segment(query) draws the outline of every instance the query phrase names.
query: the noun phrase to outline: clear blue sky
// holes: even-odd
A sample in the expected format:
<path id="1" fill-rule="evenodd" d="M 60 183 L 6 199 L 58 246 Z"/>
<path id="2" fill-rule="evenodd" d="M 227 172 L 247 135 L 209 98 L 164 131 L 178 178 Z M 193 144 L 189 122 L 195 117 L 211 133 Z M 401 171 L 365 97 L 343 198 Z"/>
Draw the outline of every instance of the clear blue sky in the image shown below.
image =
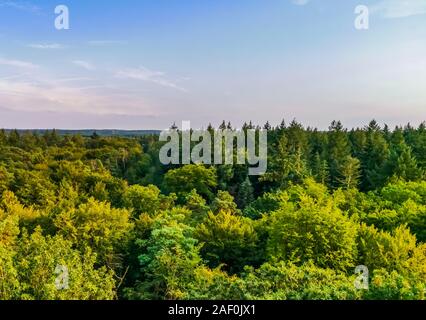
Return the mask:
<path id="1" fill-rule="evenodd" d="M 231 120 L 236 126 L 246 121 L 279 123 L 283 117 L 289 121 L 295 118 L 307 125 L 326 128 L 332 119 L 340 119 L 348 127 L 363 125 L 373 118 L 391 125 L 410 123 L 417 124 L 426 119 L 426 0 L 309 0 L 138 0 L 6 1 L 0 0 L 0 127 L 16 128 L 96 128 L 163 129 L 175 121 L 190 120 L 194 127 L 220 123 L 222 119 Z M 68 5 L 70 12 L 70 30 L 57 31 L 54 27 L 54 7 L 59 4 Z M 359 31 L 354 28 L 354 9 L 361 3 L 370 8 L 370 30 Z"/>

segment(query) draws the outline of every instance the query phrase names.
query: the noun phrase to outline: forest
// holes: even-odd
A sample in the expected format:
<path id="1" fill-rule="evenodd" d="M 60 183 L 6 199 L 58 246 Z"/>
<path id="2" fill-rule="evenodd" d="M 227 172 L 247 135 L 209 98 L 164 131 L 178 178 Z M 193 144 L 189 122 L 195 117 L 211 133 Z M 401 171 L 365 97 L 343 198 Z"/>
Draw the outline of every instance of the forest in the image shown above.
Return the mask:
<path id="1" fill-rule="evenodd" d="M 276 300 L 380 300 L 395 299 L 422 300 L 426 298 L 426 123 L 392 128 L 381 126 L 374 120 L 362 128 L 347 129 L 338 121 L 333 121 L 327 131 L 306 127 L 294 120 L 274 127 L 267 123 L 261 126 L 246 122 L 241 129 L 268 129 L 268 172 L 261 176 L 249 176 L 247 165 L 161 165 L 158 155 L 163 143 L 155 133 L 133 136 L 62 134 L 55 130 L 41 131 L 0 130 L 0 300 Z M 368 268 L 368 282 L 361 287 L 355 285 L 358 279 L 355 268 L 362 265 Z M 66 286 L 58 288 L 58 279 L 66 268 Z M 209 125 L 208 130 L 233 129 L 232 124 L 224 122 L 216 129 Z"/>

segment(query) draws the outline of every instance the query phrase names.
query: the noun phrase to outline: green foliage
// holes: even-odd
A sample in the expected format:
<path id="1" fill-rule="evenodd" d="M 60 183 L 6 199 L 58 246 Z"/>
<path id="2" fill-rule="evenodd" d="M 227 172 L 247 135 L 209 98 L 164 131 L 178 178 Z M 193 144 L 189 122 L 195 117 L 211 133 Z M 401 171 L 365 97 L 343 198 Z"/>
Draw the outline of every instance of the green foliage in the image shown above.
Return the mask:
<path id="1" fill-rule="evenodd" d="M 343 213 L 338 207 L 335 200 L 320 193 L 314 189 L 322 187 L 308 181 L 311 185 L 306 191 L 301 188 L 297 187 L 290 191 L 295 199 L 283 203 L 282 207 L 276 211 L 271 213 L 268 218 L 269 232 L 268 249 L 269 255 L 275 258 L 293 261 L 296 263 L 313 262 L 319 267 L 332 268 L 339 270 L 345 270 L 353 266 L 356 255 L 356 244 L 357 224 Z"/>
<path id="2" fill-rule="evenodd" d="M 191 211 L 191 222 L 197 224 L 204 220 L 210 210 L 209 206 L 207 206 L 206 201 L 204 198 L 199 195 L 195 189 L 194 188 L 187 196 L 185 200 L 185 207 Z"/>
<path id="3" fill-rule="evenodd" d="M 163 166 L 159 161 L 158 153 L 163 144 L 155 134 L 128 138 L 85 132 L 88 136 L 64 135 L 54 130 L 40 133 L 0 130 L 0 299 L 351 299 L 425 299 L 426 263 L 426 126 L 382 129 L 375 120 L 364 128 L 347 131 L 340 122 L 334 120 L 328 131 L 306 128 L 294 120 L 287 127 L 284 122 L 275 129 L 268 124 L 268 173 L 259 177 L 247 177 L 247 165 L 205 165 Z M 354 268 L 358 265 L 368 266 L 370 276 L 369 290 L 356 290 Z M 57 281 L 64 266 L 69 272 L 68 290 L 58 289 Z M 250 122 L 244 129 L 257 128 Z"/>
<path id="4" fill-rule="evenodd" d="M 238 198 L 237 196 L 239 207 L 243 209 L 249 205 L 254 201 L 254 189 L 251 182 L 249 178 L 247 177 L 245 181 L 240 185 L 238 192 Z"/>
<path id="5" fill-rule="evenodd" d="M 136 215 L 139 215 L 143 213 L 147 213 L 151 215 L 154 215 L 162 210 L 166 210 L 172 207 L 174 203 L 175 198 L 171 195 L 172 196 L 165 196 L 160 194 L 160 190 L 154 185 L 150 185 L 146 187 L 138 185 L 133 185 L 127 189 L 123 196 L 123 202 L 125 207 L 133 210 Z"/>
<path id="6" fill-rule="evenodd" d="M 9 300 L 16 299 L 21 291 L 20 287 L 20 283 L 18 277 L 18 272 L 14 264 L 15 250 L 14 252 L 11 248 L 7 248 L 4 244 L 0 243 L 0 300 Z"/>
<path id="7" fill-rule="evenodd" d="M 20 242 L 20 248 L 17 252 L 14 258 L 19 282 L 19 290 L 15 291 L 15 298 L 27 300 L 29 299 L 42 300 L 66 300 L 71 299 L 81 300 L 112 299 L 115 297 L 114 290 L 115 285 L 112 272 L 107 270 L 105 267 L 99 268 L 95 268 L 96 255 L 89 250 L 83 254 L 72 248 L 72 243 L 63 239 L 61 236 L 48 237 L 43 237 L 40 228 L 31 235 L 24 234 Z M 55 273 L 57 266 L 63 266 L 67 268 L 69 277 L 68 284 L 68 289 L 59 291 L 56 285 L 56 280 L 59 274 Z"/>
<path id="8" fill-rule="evenodd" d="M 219 191 L 217 195 L 212 203 L 211 208 L 214 213 L 218 213 L 222 211 L 232 214 L 239 214 L 240 212 L 238 209 L 233 197 L 226 191 Z"/>
<path id="9" fill-rule="evenodd" d="M 305 159 L 303 157 L 302 151 L 298 144 L 293 144 L 291 139 L 290 142 L 286 135 L 282 135 L 279 139 L 275 147 L 277 155 L 271 159 L 269 165 L 270 169 L 261 179 L 261 181 L 272 183 L 273 187 L 282 188 L 288 187 L 292 183 L 300 183 L 308 176 L 308 172 Z"/>
<path id="10" fill-rule="evenodd" d="M 426 286 L 424 282 L 420 282 L 413 277 L 408 276 L 408 277 L 400 275 L 396 271 L 388 272 L 384 270 L 376 270 L 368 290 L 364 296 L 365 299 L 376 300 L 425 300 Z"/>
<path id="11" fill-rule="evenodd" d="M 425 249 L 425 245 L 420 246 L 416 246 L 416 238 L 403 226 L 397 228 L 391 233 L 383 231 L 379 231 L 373 227 L 364 225 L 360 227 L 359 242 L 359 263 L 368 266 L 370 270 L 380 269 L 384 269 L 390 272 L 395 271 L 402 275 L 416 275 L 422 281 L 426 281 L 426 269 L 424 263 L 426 262 Z"/>
<path id="12" fill-rule="evenodd" d="M 143 253 L 139 255 L 142 275 L 142 280 L 138 281 L 135 289 L 127 290 L 127 297 L 134 299 L 180 299 L 184 298 L 185 292 L 185 286 L 192 280 L 194 269 L 200 264 L 201 260 L 198 253 L 199 247 L 196 240 L 191 237 L 192 229 L 186 225 L 180 222 L 184 217 L 178 214 L 175 219 L 167 218 L 160 218 L 154 222 L 151 233 L 148 239 L 139 241 Z"/>
<path id="13" fill-rule="evenodd" d="M 350 156 L 350 146 L 348 136 L 340 121 L 333 121 L 329 129 L 328 135 L 329 135 L 328 141 L 327 152 L 330 174 L 330 185 L 333 187 L 339 187 L 341 184 L 342 174 L 344 174 L 344 170 L 342 170 L 345 166 Z"/>
<path id="14" fill-rule="evenodd" d="M 195 275 L 188 291 L 187 299 L 215 299 L 242 300 L 246 299 L 253 300 L 329 300 L 336 299 L 343 300 L 348 299 L 352 300 L 361 298 L 362 294 L 359 290 L 356 290 L 353 284 L 355 278 L 330 269 L 322 269 L 310 264 L 299 266 L 281 261 L 276 263 L 265 263 L 259 269 L 247 268 L 241 276 L 230 276 L 218 269 L 199 268 L 195 271 Z"/>
<path id="15" fill-rule="evenodd" d="M 319 268 L 311 264 L 305 264 L 300 266 L 282 261 L 274 264 L 268 263 L 264 264 L 257 270 L 251 270 L 244 278 L 248 292 L 247 299 L 306 300 L 351 300 L 360 298 L 360 292 L 356 290 L 353 284 L 354 280 L 353 276 L 349 277 L 343 273 L 330 269 L 325 269 Z"/>
<path id="16" fill-rule="evenodd" d="M 383 230 L 391 231 L 402 225 L 408 225 L 412 233 L 414 233 L 419 241 L 426 242 L 426 182 L 411 182 L 397 181 L 386 186 L 376 193 L 369 195 L 366 200 L 372 203 L 364 211 L 363 221 L 370 225 L 373 225 Z"/>
<path id="17" fill-rule="evenodd" d="M 0 194 L 3 194 L 4 191 L 8 190 L 9 186 L 10 188 L 11 181 L 13 181 L 13 174 L 9 173 L 5 167 L 0 165 Z"/>
<path id="18" fill-rule="evenodd" d="M 216 214 L 210 213 L 203 223 L 198 226 L 196 233 L 196 237 L 203 245 L 201 251 L 202 255 L 211 267 L 216 267 L 223 264 L 227 270 L 233 273 L 239 271 L 243 266 L 251 264 L 255 262 L 257 257 L 252 253 L 256 251 L 257 239 L 257 235 L 254 229 L 252 221 L 246 218 L 235 216 L 231 211 L 221 210 Z"/>
<path id="19" fill-rule="evenodd" d="M 364 148 L 360 150 L 360 158 L 362 162 L 363 176 L 362 187 L 366 190 L 371 190 L 383 186 L 386 179 L 385 170 L 386 164 L 388 163 L 390 154 L 389 146 L 385 134 L 381 132 L 380 128 L 375 121 L 371 121 L 366 130 L 366 142 Z"/>
<path id="20" fill-rule="evenodd" d="M 212 199 L 214 189 L 217 185 L 216 171 L 214 167 L 208 168 L 201 165 L 187 165 L 177 169 L 168 171 L 164 177 L 164 188 L 171 193 L 176 193 L 181 200 L 194 189 L 196 189 L 198 193 L 207 199 Z"/>
<path id="21" fill-rule="evenodd" d="M 339 171 L 339 176 L 337 180 L 340 186 L 346 189 L 350 189 L 357 188 L 359 183 L 360 175 L 361 177 L 360 170 L 360 161 L 357 159 L 350 156 L 347 156 L 345 160 L 341 164 Z"/>
<path id="22" fill-rule="evenodd" d="M 92 198 L 86 203 L 82 204 L 76 209 L 62 212 L 56 216 L 54 223 L 58 230 L 58 234 L 71 241 L 81 250 L 89 249 L 95 251 L 98 255 L 98 262 L 107 264 L 112 267 L 114 264 L 119 262 L 119 257 L 116 255 L 122 250 L 129 238 L 133 225 L 129 220 L 130 214 L 128 210 L 111 208 L 110 203 L 98 202 Z"/>

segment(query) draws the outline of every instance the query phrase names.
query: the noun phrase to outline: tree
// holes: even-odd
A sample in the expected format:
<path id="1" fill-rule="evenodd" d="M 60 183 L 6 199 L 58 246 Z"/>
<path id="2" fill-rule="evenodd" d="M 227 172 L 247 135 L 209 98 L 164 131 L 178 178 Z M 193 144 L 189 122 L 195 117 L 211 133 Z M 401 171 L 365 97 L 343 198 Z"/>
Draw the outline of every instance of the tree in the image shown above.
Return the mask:
<path id="1" fill-rule="evenodd" d="M 232 195 L 231 195 L 226 191 L 218 191 L 218 193 L 211 205 L 211 208 L 214 213 L 219 213 L 220 211 L 224 211 L 229 213 L 232 214 L 236 214 L 236 215 L 241 213 L 239 209 L 238 211 L 237 205 L 234 201 L 234 199 Z"/>
<path id="2" fill-rule="evenodd" d="M 155 215 L 159 211 L 168 209 L 172 207 L 174 203 L 175 198 L 172 196 L 165 196 L 160 194 L 160 190 L 154 185 L 150 185 L 146 187 L 138 185 L 133 185 L 126 190 L 123 196 L 123 200 L 124 206 L 130 210 L 134 209 L 133 210 L 136 215 L 139 215 L 143 213 L 147 213 L 151 215 Z"/>
<path id="3" fill-rule="evenodd" d="M 51 180 L 46 177 L 45 172 L 41 171 L 29 171 L 20 169 L 15 171 L 15 178 L 13 183 L 10 188 L 23 203 L 28 206 L 32 205 L 41 207 L 45 207 L 55 202 L 55 187 L 51 181 Z"/>
<path id="4" fill-rule="evenodd" d="M 326 160 L 321 158 L 320 154 L 317 152 L 314 158 L 312 166 L 312 172 L 313 176 L 317 182 L 318 182 L 325 185 L 328 183 L 329 177 L 329 169 L 328 164 Z"/>
<path id="5" fill-rule="evenodd" d="M 240 271 L 248 264 L 255 262 L 257 258 L 254 254 L 256 248 L 257 236 L 252 224 L 249 219 L 233 215 L 231 211 L 221 210 L 216 214 L 210 213 L 203 223 L 197 227 L 196 233 L 196 237 L 203 245 L 201 252 L 202 256 L 206 259 L 211 267 L 217 267 L 224 263 L 226 269 L 233 273 Z"/>
<path id="6" fill-rule="evenodd" d="M 25 227 L 26 229 L 33 230 L 36 226 L 41 225 L 48 222 L 47 216 L 46 212 L 34 209 L 33 207 L 26 207 L 20 203 L 12 191 L 7 191 L 3 193 L 1 198 L 0 207 L 4 212 L 4 214 L 10 217 L 16 218 L 16 220 L 19 224 L 19 227 Z"/>
<path id="7" fill-rule="evenodd" d="M 330 185 L 334 188 L 338 188 L 340 184 L 341 174 L 341 168 L 344 167 L 344 161 L 345 163 L 350 155 L 350 147 L 348 137 L 340 121 L 333 121 L 329 128 L 328 137 L 328 151 L 327 151 L 329 162 L 330 181 Z"/>
<path id="8" fill-rule="evenodd" d="M 3 194 L 4 191 L 8 190 L 13 180 L 13 174 L 9 173 L 7 169 L 4 166 L 0 165 L 0 194 Z"/>
<path id="9" fill-rule="evenodd" d="M 206 200 L 197 193 L 195 189 L 188 194 L 188 195 L 185 200 L 185 205 L 184 207 L 191 211 L 189 222 L 188 220 L 188 224 L 192 226 L 197 225 L 204 220 L 207 216 L 209 211 L 210 211 L 210 207 L 206 204 Z"/>
<path id="10" fill-rule="evenodd" d="M 277 262 L 267 262 L 257 269 L 247 269 L 243 279 L 244 283 L 239 286 L 243 287 L 240 291 L 245 292 L 245 299 L 276 300 L 311 300 L 315 299 L 326 300 L 356 300 L 361 298 L 361 292 L 354 287 L 354 276 L 349 276 L 342 272 L 336 270 L 325 268 L 319 268 L 311 263 L 307 263 L 300 266 L 290 262 L 279 261 Z"/>
<path id="11" fill-rule="evenodd" d="M 417 131 L 414 135 L 414 136 L 410 142 L 411 142 L 410 146 L 412 146 L 413 152 L 418 162 L 419 167 L 425 169 L 426 167 L 426 122 L 422 122 L 424 123 L 421 123 Z"/>
<path id="12" fill-rule="evenodd" d="M 390 154 L 388 143 L 376 122 L 372 121 L 366 129 L 367 140 L 365 148 L 361 156 L 361 163 L 363 175 L 363 178 L 361 186 L 363 190 L 371 190 L 382 187 L 384 185 L 386 178 L 385 167 L 389 157 L 389 152 Z"/>
<path id="13" fill-rule="evenodd" d="M 426 271 L 424 267 L 426 260 L 426 249 L 425 245 L 416 246 L 416 239 L 405 226 L 398 226 L 392 233 L 377 230 L 374 226 L 370 226 L 362 225 L 360 229 L 358 244 L 359 256 L 358 263 L 368 266 L 370 271 L 384 269 L 390 272 L 395 271 L 402 275 L 411 275 L 416 274 L 417 278 L 422 281 L 426 281 Z"/>
<path id="14" fill-rule="evenodd" d="M 350 189 L 357 188 L 361 174 L 360 171 L 360 162 L 358 159 L 348 156 L 345 160 L 345 162 L 341 163 L 341 167 L 339 169 L 339 176 L 337 180 L 344 189 Z"/>
<path id="15" fill-rule="evenodd" d="M 111 208 L 110 204 L 105 202 L 98 202 L 92 198 L 86 203 L 82 204 L 76 209 L 62 212 L 55 218 L 54 223 L 58 230 L 58 234 L 69 240 L 73 243 L 83 252 L 91 250 L 97 253 L 97 260 L 99 263 L 106 264 L 117 270 L 121 267 L 121 259 L 119 254 L 125 247 L 130 238 L 133 225 L 130 220 L 130 214 L 128 210 Z"/>
<path id="16" fill-rule="evenodd" d="M 344 270 L 353 266 L 356 256 L 356 243 L 357 225 L 339 209 L 334 199 L 322 193 L 320 185 L 310 182 L 310 186 L 305 190 L 298 186 L 288 192 L 288 200 L 281 204 L 281 208 L 271 214 L 267 221 L 269 232 L 267 248 L 270 258 L 280 260 L 287 260 L 299 263 L 313 261 L 316 266 Z"/>
<path id="17" fill-rule="evenodd" d="M 411 148 L 407 146 L 403 146 L 397 159 L 396 164 L 393 170 L 394 175 L 400 178 L 402 178 L 408 181 L 414 181 L 419 180 L 423 178 L 424 172 L 417 166 L 417 162 L 414 156 L 412 155 Z"/>
<path id="18" fill-rule="evenodd" d="M 390 272 L 382 269 L 374 271 L 371 282 L 369 286 L 369 290 L 365 292 L 363 298 L 369 300 L 424 300 L 426 287 L 424 282 L 420 281 L 414 277 L 408 276 L 404 276 L 395 271 Z"/>
<path id="19" fill-rule="evenodd" d="M 20 140 L 20 136 L 19 132 L 15 129 L 11 131 L 10 131 L 8 135 L 8 144 L 11 145 L 15 146 L 19 146 Z"/>
<path id="20" fill-rule="evenodd" d="M 181 168 L 168 171 L 164 177 L 163 187 L 170 193 L 175 193 L 178 195 L 180 202 L 183 202 L 186 195 L 194 189 L 196 189 L 198 193 L 210 201 L 213 196 L 213 192 L 212 192 L 217 185 L 216 169 L 214 167 L 208 168 L 201 165 L 186 165 Z"/>
<path id="21" fill-rule="evenodd" d="M 4 244 L 0 243 L 0 300 L 10 300 L 19 298 L 19 293 L 21 289 L 20 284 L 18 277 L 18 273 L 14 264 L 14 260 L 16 253 L 12 248 L 7 248 Z M 1 236 L 1 229 L 0 234 Z"/>
<path id="22" fill-rule="evenodd" d="M 243 209 L 248 206 L 248 205 L 254 201 L 254 190 L 251 182 L 248 176 L 245 181 L 241 183 L 240 187 L 238 191 L 237 202 L 240 208 Z"/>
<path id="23" fill-rule="evenodd" d="M 1 209 L 0 210 L 0 300 L 5 300 L 16 299 L 20 289 L 20 285 L 16 268 L 14 261 L 16 253 L 17 241 L 20 232 L 19 225 L 19 216 L 8 214 Z"/>
<path id="24" fill-rule="evenodd" d="M 263 129 L 268 130 L 268 131 L 272 129 L 271 125 L 270 125 L 269 121 L 267 121 L 264 126 Z"/>
<path id="25" fill-rule="evenodd" d="M 41 229 L 37 229 L 32 235 L 24 234 L 20 242 L 20 246 L 15 258 L 20 290 L 15 291 L 15 299 L 56 300 L 66 300 L 70 299 L 85 300 L 98 300 L 113 299 L 115 296 L 115 282 L 113 278 L 113 273 L 104 267 L 99 268 L 95 268 L 96 255 L 88 249 L 83 255 L 78 251 L 72 248 L 72 243 L 63 239 L 61 236 L 43 236 Z M 58 290 L 58 284 L 61 286 Z M 68 288 L 65 290 L 60 288 Z"/>
<path id="26" fill-rule="evenodd" d="M 300 148 L 296 148 L 292 154 L 289 150 L 288 139 L 284 133 L 280 138 L 276 150 L 276 155 L 270 162 L 268 172 L 260 178 L 261 181 L 266 182 L 272 182 L 275 187 L 280 188 L 286 188 L 292 183 L 301 183 L 308 175 L 306 163 L 302 156 L 302 152 Z"/>
<path id="27" fill-rule="evenodd" d="M 185 295 L 186 288 L 193 279 L 194 275 L 194 271 L 201 261 L 199 254 L 199 247 L 196 240 L 191 235 L 193 229 L 182 223 L 181 218 L 170 219 L 170 217 L 159 219 L 155 222 L 151 233 L 149 239 L 145 240 L 138 240 L 143 250 L 139 257 L 141 267 L 142 277 L 136 284 L 134 289 L 130 288 L 126 290 L 126 294 L 129 298 L 136 299 L 182 299 Z"/>
<path id="28" fill-rule="evenodd" d="M 219 127 L 219 130 L 226 130 L 227 126 L 226 127 L 226 123 L 224 119 L 223 121 Z"/>
<path id="29" fill-rule="evenodd" d="M 161 165 L 158 153 L 163 144 L 156 133 L 122 138 L 120 132 L 93 134 L 91 129 L 77 136 L 57 131 L 36 132 L 0 129 L 0 299 L 317 299 L 424 299 L 426 279 L 426 186 L 425 175 L 426 125 L 397 127 L 393 132 L 386 125 L 382 130 L 374 119 L 365 127 L 347 131 L 338 120 L 333 122 L 328 132 L 306 127 L 294 120 L 272 129 L 267 121 L 269 162 L 267 175 L 247 177 L 247 165 Z M 369 291 L 355 289 L 354 267 L 365 264 L 369 269 Z M 260 130 L 259 126 L 251 122 L 242 128 Z M 67 285 L 67 290 L 57 289 L 60 284 Z M 225 120 L 222 129 L 232 126 Z"/>

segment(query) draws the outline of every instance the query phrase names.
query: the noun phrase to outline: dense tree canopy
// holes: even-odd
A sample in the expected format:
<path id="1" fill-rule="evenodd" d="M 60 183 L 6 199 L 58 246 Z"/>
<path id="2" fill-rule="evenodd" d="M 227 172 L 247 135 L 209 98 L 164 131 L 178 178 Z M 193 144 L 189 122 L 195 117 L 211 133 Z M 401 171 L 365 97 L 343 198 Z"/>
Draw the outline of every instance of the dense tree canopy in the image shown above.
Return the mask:
<path id="1" fill-rule="evenodd" d="M 328 131 L 306 128 L 294 120 L 287 126 L 284 121 L 274 129 L 268 122 L 264 127 L 268 129 L 268 173 L 258 177 L 248 176 L 248 165 L 162 165 L 157 156 L 162 145 L 155 134 L 136 137 L 114 137 L 63 135 L 53 130 L 44 133 L 0 130 L 0 299 L 426 299 L 426 125 L 399 127 L 392 130 L 373 121 L 363 128 L 348 130 L 338 121 L 333 121 Z M 361 265 L 368 267 L 368 290 L 357 288 L 355 268 Z M 251 123 L 243 126 L 244 130 L 256 127 Z M 221 127 L 232 129 L 225 121 Z"/>

